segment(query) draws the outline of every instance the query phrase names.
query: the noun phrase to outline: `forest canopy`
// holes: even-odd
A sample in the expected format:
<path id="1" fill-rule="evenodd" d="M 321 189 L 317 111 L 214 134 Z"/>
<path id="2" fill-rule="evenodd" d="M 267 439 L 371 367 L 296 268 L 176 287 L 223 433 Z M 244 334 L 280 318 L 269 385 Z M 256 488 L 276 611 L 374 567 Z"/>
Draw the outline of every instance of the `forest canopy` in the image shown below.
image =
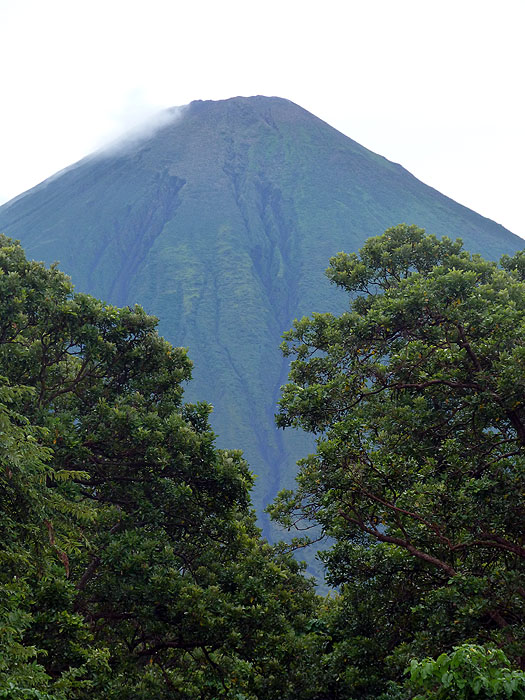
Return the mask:
<path id="1" fill-rule="evenodd" d="M 250 504 L 251 473 L 239 450 L 217 450 L 208 421 L 210 405 L 183 403 L 183 383 L 191 378 L 191 363 L 184 349 L 174 347 L 157 335 L 156 320 L 138 307 L 117 308 L 74 290 L 69 279 L 56 268 L 27 260 L 18 242 L 0 238 L 0 698 L 48 700 L 200 698 L 350 700 L 477 697 L 525 697 L 524 607 L 525 259 L 522 253 L 494 264 L 464 251 L 460 241 L 438 240 L 416 227 L 402 225 L 368 241 L 358 254 L 339 254 L 331 260 L 327 276 L 349 295 L 349 310 L 340 315 L 318 314 L 296 321 L 282 348 L 292 360 L 289 382 L 283 389 L 277 424 L 304 428 L 317 436 L 317 451 L 301 462 L 295 491 L 283 491 L 269 510 L 288 529 L 314 526 L 330 539 L 322 556 L 333 593 L 322 599 L 284 544 L 272 546 L 261 539 Z"/>
<path id="2" fill-rule="evenodd" d="M 306 665 L 308 646 L 313 643 L 307 626 L 315 607 L 312 583 L 300 575 L 298 563 L 261 541 L 248 500 L 252 477 L 239 451 L 217 450 L 208 422 L 208 404 L 184 405 L 182 383 L 190 378 L 191 364 L 184 349 L 173 347 L 156 334 L 156 321 L 139 307 L 119 309 L 74 291 L 68 278 L 56 269 L 27 261 L 18 243 L 0 238 L 0 409 L 1 450 L 0 685 L 2 698 L 136 698 L 296 697 L 313 679 Z"/>

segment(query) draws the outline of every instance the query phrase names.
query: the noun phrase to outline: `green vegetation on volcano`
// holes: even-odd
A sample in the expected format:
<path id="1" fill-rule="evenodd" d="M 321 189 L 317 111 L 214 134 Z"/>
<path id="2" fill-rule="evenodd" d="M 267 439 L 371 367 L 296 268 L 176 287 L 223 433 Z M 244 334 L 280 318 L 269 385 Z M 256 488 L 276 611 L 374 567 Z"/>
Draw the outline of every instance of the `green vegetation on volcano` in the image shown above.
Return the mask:
<path id="1" fill-rule="evenodd" d="M 342 311 L 347 300 L 328 284 L 322 273 L 329 257 L 339 250 L 354 251 L 369 237 L 400 221 L 417 222 L 432 234 L 461 236 L 468 248 L 493 260 L 521 248 L 521 241 L 507 230 L 458 204 L 417 180 L 400 166 L 374 154 L 293 103 L 279 98 L 253 97 L 214 102 L 193 102 L 151 135 L 91 156 L 0 208 L 0 231 L 21 240 L 30 257 L 48 262 L 59 260 L 62 269 L 72 276 L 78 289 L 120 306 L 139 304 L 160 319 L 160 332 L 173 343 L 187 347 L 195 367 L 188 395 L 194 400 L 207 399 L 215 409 L 210 419 L 221 446 L 240 445 L 257 477 L 254 496 L 258 516 L 280 488 L 292 485 L 295 460 L 313 445 L 304 434 L 275 430 L 274 416 L 281 386 L 286 380 L 288 365 L 278 352 L 281 335 L 295 319 L 315 311 Z"/>

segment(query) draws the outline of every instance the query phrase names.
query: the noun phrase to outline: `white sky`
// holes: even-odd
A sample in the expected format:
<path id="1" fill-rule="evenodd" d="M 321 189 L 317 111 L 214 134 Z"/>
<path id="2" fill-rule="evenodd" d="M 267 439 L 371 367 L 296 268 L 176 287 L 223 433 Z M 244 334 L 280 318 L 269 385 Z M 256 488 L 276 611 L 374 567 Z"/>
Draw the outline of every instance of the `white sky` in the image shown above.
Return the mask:
<path id="1" fill-rule="evenodd" d="M 195 99 L 222 99 L 238 95 L 276 95 L 293 100 L 365 146 L 401 164 L 429 185 L 525 237 L 524 175 L 525 151 L 525 0 L 224 0 L 0 0 L 0 95 L 0 202 L 7 200 L 106 143 L 163 107 L 185 104 Z"/>

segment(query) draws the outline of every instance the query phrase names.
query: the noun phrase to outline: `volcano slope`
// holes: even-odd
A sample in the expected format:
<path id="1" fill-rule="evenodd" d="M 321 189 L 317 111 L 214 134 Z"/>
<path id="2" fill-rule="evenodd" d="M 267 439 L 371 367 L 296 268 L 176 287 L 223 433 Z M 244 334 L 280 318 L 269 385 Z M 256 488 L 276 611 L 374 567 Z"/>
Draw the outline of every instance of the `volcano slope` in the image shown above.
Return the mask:
<path id="1" fill-rule="evenodd" d="M 279 352 L 280 336 L 296 318 L 317 311 L 340 311 L 346 302 L 323 276 L 330 257 L 339 251 L 356 251 L 367 238 L 401 222 L 414 223 L 439 236 L 461 237 L 467 249 L 493 259 L 522 248 L 522 240 L 495 223 L 462 206 L 417 180 L 408 171 L 363 147 L 287 99 L 260 97 L 198 102 L 166 113 L 163 126 L 152 132 L 89 157 L 0 207 L 0 231 L 21 241 L 29 256 L 49 263 L 57 259 L 79 289 L 118 305 L 140 304 L 160 319 L 160 331 L 173 343 L 187 347 L 194 364 L 194 380 L 186 391 L 192 400 L 208 400 L 216 407 L 212 421 L 220 447 L 241 447 L 258 478 L 253 499 L 267 535 L 272 533 L 260 511 L 280 488 L 292 485 L 295 461 L 311 448 L 304 434 L 277 432 L 273 420 L 280 389 L 287 376 L 287 364 Z"/>

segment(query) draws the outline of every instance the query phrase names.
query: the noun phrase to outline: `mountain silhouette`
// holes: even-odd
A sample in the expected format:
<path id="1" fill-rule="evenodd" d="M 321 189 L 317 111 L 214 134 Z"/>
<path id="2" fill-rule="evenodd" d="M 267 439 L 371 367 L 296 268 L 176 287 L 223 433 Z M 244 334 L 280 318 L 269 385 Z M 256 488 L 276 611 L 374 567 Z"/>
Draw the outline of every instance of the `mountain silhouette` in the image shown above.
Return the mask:
<path id="1" fill-rule="evenodd" d="M 291 326 L 293 319 L 314 312 L 339 311 L 347 306 L 345 295 L 330 285 L 324 275 L 330 257 L 340 251 L 357 251 L 365 239 L 401 222 L 414 223 L 435 234 L 462 238 L 467 249 L 493 259 L 522 248 L 523 241 L 501 226 L 464 207 L 422 183 L 401 167 L 370 151 L 295 104 L 285 99 L 261 96 L 220 101 L 198 101 L 166 113 L 159 127 L 87 158 L 0 207 L 0 231 L 21 241 L 29 256 L 49 263 L 57 260 L 79 289 L 118 305 L 141 304 L 160 319 L 160 332 L 177 345 L 187 346 L 195 364 L 193 381 L 186 390 L 189 400 L 208 400 L 215 406 L 212 421 L 220 447 L 242 448 L 257 478 L 254 501 L 259 514 L 280 488 L 292 486 L 296 459 L 312 449 L 312 439 L 294 431 L 277 432 L 273 420 L 281 385 L 287 380 L 287 364 L 279 350 L 281 334 Z M 271 528 L 262 515 L 266 535 Z"/>

